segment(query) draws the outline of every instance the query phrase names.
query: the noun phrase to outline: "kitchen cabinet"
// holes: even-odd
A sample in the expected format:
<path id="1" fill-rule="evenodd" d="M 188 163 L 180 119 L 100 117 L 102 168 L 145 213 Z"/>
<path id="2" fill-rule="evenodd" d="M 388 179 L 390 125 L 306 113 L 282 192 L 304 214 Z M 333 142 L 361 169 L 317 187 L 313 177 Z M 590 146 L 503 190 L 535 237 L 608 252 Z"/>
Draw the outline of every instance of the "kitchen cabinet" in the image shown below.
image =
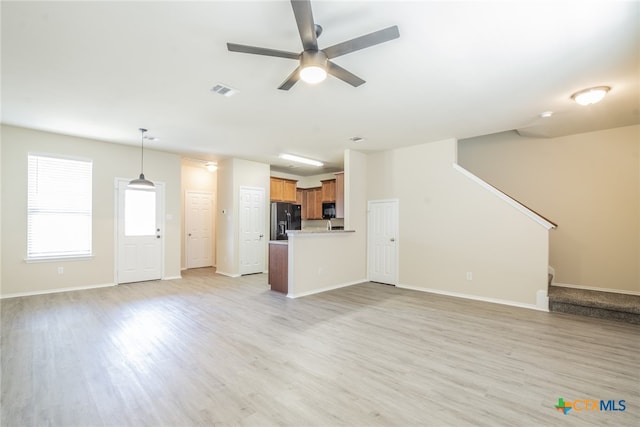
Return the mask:
<path id="1" fill-rule="evenodd" d="M 304 190 L 299 188 L 297 188 L 296 191 L 296 204 L 298 204 L 304 206 Z"/>
<path id="2" fill-rule="evenodd" d="M 288 179 L 271 177 L 270 182 L 270 201 L 280 201 L 287 202 L 296 203 L 296 191 L 297 181 Z"/>
<path id="3" fill-rule="evenodd" d="M 335 198 L 336 206 L 336 218 L 344 218 L 344 172 L 334 174 L 336 175 L 336 200 Z"/>
<path id="4" fill-rule="evenodd" d="M 321 180 L 322 186 L 322 202 L 336 202 L 336 179 L 332 179 L 328 180 Z"/>
<path id="5" fill-rule="evenodd" d="M 281 292 L 286 294 L 288 291 L 288 245 L 286 241 L 269 242 L 269 266 L 268 281 L 273 291 Z"/>
<path id="6" fill-rule="evenodd" d="M 303 189 L 304 195 L 302 209 L 302 219 L 306 220 L 317 219 L 322 219 L 322 187 Z"/>

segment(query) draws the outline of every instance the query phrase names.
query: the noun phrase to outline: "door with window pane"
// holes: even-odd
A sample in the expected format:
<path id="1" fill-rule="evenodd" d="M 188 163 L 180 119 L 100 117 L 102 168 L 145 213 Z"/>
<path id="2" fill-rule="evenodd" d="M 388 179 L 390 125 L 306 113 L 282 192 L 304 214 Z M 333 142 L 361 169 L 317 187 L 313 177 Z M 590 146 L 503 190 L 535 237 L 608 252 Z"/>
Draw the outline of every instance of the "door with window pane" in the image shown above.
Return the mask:
<path id="1" fill-rule="evenodd" d="M 128 181 L 119 179 L 118 183 L 117 254 L 117 283 L 127 283 L 162 279 L 162 247 L 163 235 L 161 215 L 164 197 L 164 184 L 156 183 L 155 191 L 128 188 Z"/>

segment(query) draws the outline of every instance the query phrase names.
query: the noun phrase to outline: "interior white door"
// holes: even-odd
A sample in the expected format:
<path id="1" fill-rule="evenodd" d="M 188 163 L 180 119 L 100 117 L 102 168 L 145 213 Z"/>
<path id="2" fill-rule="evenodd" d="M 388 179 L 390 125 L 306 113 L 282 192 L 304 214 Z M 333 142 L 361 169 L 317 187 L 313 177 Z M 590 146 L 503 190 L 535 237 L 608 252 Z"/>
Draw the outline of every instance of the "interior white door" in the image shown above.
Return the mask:
<path id="1" fill-rule="evenodd" d="M 213 265 L 213 202 L 214 198 L 212 193 L 187 191 L 185 195 L 185 233 L 186 231 L 185 246 L 186 268 L 195 268 L 208 267 Z"/>
<path id="2" fill-rule="evenodd" d="M 240 187 L 240 227 L 239 227 L 240 239 L 239 255 L 240 261 L 240 274 L 251 274 L 264 272 L 265 268 L 265 252 L 266 250 L 265 239 L 266 232 L 265 227 L 265 193 L 264 188 Z"/>
<path id="3" fill-rule="evenodd" d="M 382 283 L 396 285 L 398 281 L 398 200 L 384 200 L 382 201 L 368 201 L 368 208 L 369 215 L 368 222 L 368 270 L 369 280 Z"/>
<path id="4" fill-rule="evenodd" d="M 117 180 L 117 266 L 117 283 L 126 283 L 162 279 L 162 231 L 163 226 L 162 215 L 164 211 L 164 184 L 156 183 L 155 191 L 132 189 L 128 188 L 128 180 Z"/>

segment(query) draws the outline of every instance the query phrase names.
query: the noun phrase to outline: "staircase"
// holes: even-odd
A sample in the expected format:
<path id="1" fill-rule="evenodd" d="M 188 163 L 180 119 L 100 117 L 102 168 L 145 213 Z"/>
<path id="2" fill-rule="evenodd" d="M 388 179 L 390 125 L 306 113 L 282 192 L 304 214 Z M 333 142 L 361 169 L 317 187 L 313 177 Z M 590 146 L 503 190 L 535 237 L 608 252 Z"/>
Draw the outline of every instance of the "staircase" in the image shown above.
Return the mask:
<path id="1" fill-rule="evenodd" d="M 550 283 L 548 291 L 549 305 L 549 311 L 567 313 L 614 320 L 635 324 L 640 324 L 640 296 L 634 295 L 588 290 L 555 286 Z"/>

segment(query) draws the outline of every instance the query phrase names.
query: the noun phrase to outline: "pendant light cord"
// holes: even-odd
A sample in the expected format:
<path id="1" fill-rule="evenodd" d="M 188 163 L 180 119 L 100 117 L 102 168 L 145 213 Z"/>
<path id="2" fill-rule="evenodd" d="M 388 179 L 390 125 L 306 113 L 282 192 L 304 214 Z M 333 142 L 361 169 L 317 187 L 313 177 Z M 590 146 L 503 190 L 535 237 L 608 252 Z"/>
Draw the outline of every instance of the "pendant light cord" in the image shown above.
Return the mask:
<path id="1" fill-rule="evenodd" d="M 143 169 L 144 161 L 144 133 L 148 130 L 146 129 L 141 128 L 139 129 L 141 132 L 141 175 L 144 175 Z"/>

